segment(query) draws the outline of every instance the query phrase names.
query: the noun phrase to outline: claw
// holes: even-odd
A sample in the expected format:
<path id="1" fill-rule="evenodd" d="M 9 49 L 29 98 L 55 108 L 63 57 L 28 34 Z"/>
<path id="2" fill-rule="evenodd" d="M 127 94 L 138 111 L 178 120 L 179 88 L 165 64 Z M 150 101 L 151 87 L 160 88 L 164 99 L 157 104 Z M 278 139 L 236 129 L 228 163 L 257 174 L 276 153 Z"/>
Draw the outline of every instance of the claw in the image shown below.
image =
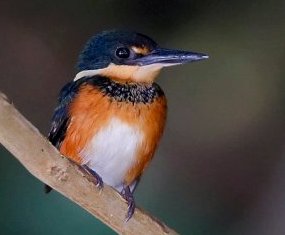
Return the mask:
<path id="1" fill-rule="evenodd" d="M 96 187 L 101 190 L 103 188 L 104 184 L 102 179 L 95 171 L 91 169 L 86 165 L 82 165 L 83 169 L 87 171 L 90 174 L 96 179 Z"/>
<path id="2" fill-rule="evenodd" d="M 136 207 L 134 197 L 132 192 L 131 191 L 129 186 L 124 186 L 123 190 L 122 190 L 121 194 L 123 197 L 127 202 L 128 207 L 128 211 L 127 213 L 125 222 L 128 222 L 130 220 L 134 213 Z"/>

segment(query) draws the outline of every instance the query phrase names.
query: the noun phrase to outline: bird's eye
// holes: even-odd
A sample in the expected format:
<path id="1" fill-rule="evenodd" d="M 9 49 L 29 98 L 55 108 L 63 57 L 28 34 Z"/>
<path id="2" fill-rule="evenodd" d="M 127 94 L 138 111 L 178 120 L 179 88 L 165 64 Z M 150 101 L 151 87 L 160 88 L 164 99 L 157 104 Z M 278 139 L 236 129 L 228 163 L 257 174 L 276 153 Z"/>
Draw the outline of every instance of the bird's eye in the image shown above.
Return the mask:
<path id="1" fill-rule="evenodd" d="M 129 49 L 125 47 L 120 47 L 122 48 L 118 48 L 115 53 L 117 57 L 122 59 L 126 59 L 130 57 L 130 51 Z"/>

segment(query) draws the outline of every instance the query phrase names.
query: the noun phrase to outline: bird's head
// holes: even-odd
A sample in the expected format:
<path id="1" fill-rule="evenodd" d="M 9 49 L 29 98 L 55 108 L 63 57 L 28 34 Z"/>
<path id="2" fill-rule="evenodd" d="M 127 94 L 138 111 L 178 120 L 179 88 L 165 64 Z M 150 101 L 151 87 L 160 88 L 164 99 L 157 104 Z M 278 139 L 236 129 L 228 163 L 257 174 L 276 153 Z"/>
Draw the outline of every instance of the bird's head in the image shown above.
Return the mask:
<path id="1" fill-rule="evenodd" d="M 153 82 L 163 67 L 175 65 L 206 59 L 208 56 L 204 54 L 200 53 L 162 48 L 157 45 L 151 38 L 142 34 L 133 32 L 113 30 L 115 31 L 105 31 L 91 38 L 87 43 L 79 57 L 78 66 L 78 73 L 75 78 L 75 81 L 83 77 L 88 77 L 96 75 L 100 75 L 105 76 L 117 81 L 124 82 L 136 82 L 149 83 Z"/>

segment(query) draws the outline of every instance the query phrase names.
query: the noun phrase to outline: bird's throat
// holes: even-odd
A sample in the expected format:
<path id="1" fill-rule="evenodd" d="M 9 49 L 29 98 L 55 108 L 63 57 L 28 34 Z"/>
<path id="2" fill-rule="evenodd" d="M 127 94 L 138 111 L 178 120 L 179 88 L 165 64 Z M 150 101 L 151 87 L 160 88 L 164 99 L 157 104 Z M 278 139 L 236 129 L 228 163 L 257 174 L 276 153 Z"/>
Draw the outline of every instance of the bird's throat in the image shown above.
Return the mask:
<path id="1" fill-rule="evenodd" d="M 122 83 L 126 82 L 143 83 L 152 83 L 158 75 L 163 66 L 162 64 L 153 64 L 144 66 L 132 65 L 116 65 L 111 63 L 106 67 L 101 69 L 91 70 L 85 70 L 78 73 L 74 79 L 74 81 L 75 81 L 84 77 L 90 77 L 96 75 L 100 75 Z"/>

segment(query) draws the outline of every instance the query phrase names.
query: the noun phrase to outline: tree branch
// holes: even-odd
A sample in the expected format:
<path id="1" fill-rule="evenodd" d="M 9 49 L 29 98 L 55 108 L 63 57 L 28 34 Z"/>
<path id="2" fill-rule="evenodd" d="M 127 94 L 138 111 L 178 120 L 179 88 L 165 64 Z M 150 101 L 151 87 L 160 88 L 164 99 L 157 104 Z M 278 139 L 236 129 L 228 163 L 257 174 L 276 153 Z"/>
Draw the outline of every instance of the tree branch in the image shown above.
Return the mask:
<path id="1" fill-rule="evenodd" d="M 142 210 L 137 208 L 133 217 L 126 223 L 125 218 L 127 210 L 127 206 L 124 200 L 117 192 L 110 187 L 105 185 L 102 191 L 98 190 L 89 176 L 81 171 L 78 166 L 74 164 L 64 157 L 50 144 L 48 140 L 41 135 L 39 131 L 16 110 L 8 101 L 5 95 L 0 92 L 0 143 L 18 159 L 30 173 L 62 194 L 83 208 L 103 222 L 119 234 L 134 234 L 138 235 L 153 234 L 166 234 L 173 235 L 177 233 L 153 217 Z"/>

